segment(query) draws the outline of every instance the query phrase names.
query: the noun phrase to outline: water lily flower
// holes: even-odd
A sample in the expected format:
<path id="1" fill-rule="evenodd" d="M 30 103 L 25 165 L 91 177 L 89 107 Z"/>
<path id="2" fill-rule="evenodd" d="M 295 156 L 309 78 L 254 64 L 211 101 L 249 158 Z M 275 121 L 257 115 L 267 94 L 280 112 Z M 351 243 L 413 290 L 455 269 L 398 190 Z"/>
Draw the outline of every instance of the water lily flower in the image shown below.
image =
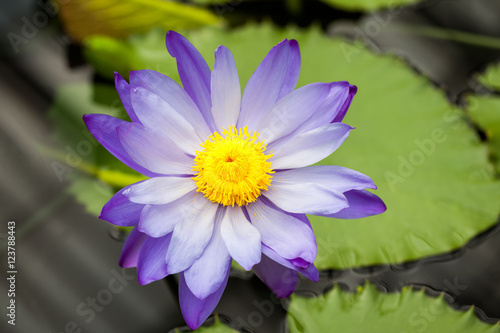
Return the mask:
<path id="1" fill-rule="evenodd" d="M 318 272 L 313 263 L 317 252 L 315 237 L 306 214 L 340 218 L 358 218 L 381 213 L 386 207 L 379 198 L 366 190 L 377 188 L 367 175 L 340 166 L 324 165 L 311 166 L 333 153 L 343 142 L 353 128 L 341 122 L 358 88 L 346 82 L 313 83 L 294 90 L 298 79 L 301 61 L 298 44 L 295 40 L 284 40 L 272 48 L 250 78 L 242 94 L 234 59 L 227 47 L 219 46 L 215 52 L 215 62 L 212 72 L 197 49 L 179 33 L 169 31 L 166 38 L 167 51 L 176 59 L 182 87 L 169 77 L 151 70 L 132 71 L 128 83 L 116 72 L 115 77 L 116 88 L 132 122 L 100 114 L 85 115 L 84 120 L 89 130 L 103 146 L 121 161 L 149 178 L 121 189 L 104 205 L 100 218 L 119 226 L 134 227 L 124 245 L 120 261 L 122 267 L 137 267 L 138 283 L 145 284 L 179 272 L 179 294 L 181 311 L 188 325 L 193 329 L 199 327 L 218 304 L 227 283 L 232 259 L 247 270 L 252 270 L 279 297 L 286 297 L 295 290 L 299 273 L 314 281 L 318 281 Z"/>

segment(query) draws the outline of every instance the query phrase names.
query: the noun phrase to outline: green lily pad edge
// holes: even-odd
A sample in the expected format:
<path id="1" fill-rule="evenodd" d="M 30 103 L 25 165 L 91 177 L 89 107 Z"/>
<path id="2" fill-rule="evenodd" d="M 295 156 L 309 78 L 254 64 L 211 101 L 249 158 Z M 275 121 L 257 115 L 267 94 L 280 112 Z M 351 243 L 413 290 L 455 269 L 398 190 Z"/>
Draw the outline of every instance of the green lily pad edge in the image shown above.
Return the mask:
<path id="1" fill-rule="evenodd" d="M 453 332 L 496 333 L 500 332 L 500 321 L 495 324 L 489 324 L 480 320 L 475 313 L 475 309 L 472 305 L 465 311 L 455 310 L 446 302 L 444 293 L 440 293 L 438 297 L 429 296 L 426 289 L 415 290 L 412 286 L 404 287 L 400 292 L 392 293 L 381 292 L 373 285 L 367 282 L 354 293 L 345 291 L 336 284 L 331 291 L 318 297 L 308 298 L 292 295 L 288 311 L 287 321 L 290 333 L 319 332 L 330 332 L 334 326 L 335 331 L 346 333 L 370 332 L 375 333 L 418 333 L 423 332 L 432 333 Z"/>

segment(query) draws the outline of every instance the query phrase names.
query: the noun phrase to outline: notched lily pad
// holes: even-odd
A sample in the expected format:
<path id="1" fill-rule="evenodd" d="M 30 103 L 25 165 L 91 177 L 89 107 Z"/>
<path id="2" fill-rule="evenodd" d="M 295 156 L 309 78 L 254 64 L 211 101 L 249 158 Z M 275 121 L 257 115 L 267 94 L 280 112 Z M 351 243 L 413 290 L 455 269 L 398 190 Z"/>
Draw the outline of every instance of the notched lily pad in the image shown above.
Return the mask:
<path id="1" fill-rule="evenodd" d="M 484 131 L 487 143 L 490 149 L 489 153 L 492 162 L 494 163 L 496 172 L 500 174 L 500 96 L 496 95 L 489 96 L 468 96 L 467 101 L 468 106 L 467 109 L 468 113 L 472 120 L 480 129 Z"/>
<path id="2" fill-rule="evenodd" d="M 498 91 L 500 91 L 500 62 L 497 61 L 496 63 L 492 64 L 481 74 L 478 77 L 479 82 L 485 85 Z"/>
<path id="3" fill-rule="evenodd" d="M 319 297 L 313 298 L 303 298 L 293 295 L 288 310 L 288 322 L 291 333 L 308 332 L 330 332 L 334 327 L 337 332 L 349 333 L 366 332 L 379 333 L 456 332 L 486 332 L 491 333 L 500 331 L 500 323 L 492 325 L 480 321 L 474 313 L 474 307 L 470 308 L 466 311 L 459 311 L 451 308 L 444 299 L 444 293 L 437 297 L 431 297 L 427 295 L 424 289 L 417 291 L 405 286 L 402 291 L 397 293 L 383 293 L 379 291 L 371 284 L 367 284 L 355 293 L 347 292 L 336 286 L 329 292 Z"/>

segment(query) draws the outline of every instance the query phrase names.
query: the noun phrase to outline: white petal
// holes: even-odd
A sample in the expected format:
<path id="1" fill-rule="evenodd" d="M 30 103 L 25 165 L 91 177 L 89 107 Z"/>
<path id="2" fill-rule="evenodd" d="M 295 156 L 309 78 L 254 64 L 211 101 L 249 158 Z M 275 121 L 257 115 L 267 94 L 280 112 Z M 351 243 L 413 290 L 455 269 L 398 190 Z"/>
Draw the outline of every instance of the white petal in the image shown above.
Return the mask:
<path id="1" fill-rule="evenodd" d="M 154 177 L 133 185 L 126 191 L 123 194 L 128 197 L 130 201 L 143 204 L 165 204 L 173 201 L 188 193 L 196 188 L 196 184 L 193 179 L 186 177 Z"/>
<path id="2" fill-rule="evenodd" d="M 195 261 L 193 265 L 184 272 L 186 283 L 193 294 L 200 299 L 203 299 L 216 291 L 225 280 L 225 273 L 227 268 L 231 263 L 231 257 L 221 236 L 220 229 L 221 222 L 220 218 L 215 224 L 213 235 L 211 239 L 199 259 Z"/>
<path id="3" fill-rule="evenodd" d="M 157 205 L 147 205 L 142 211 L 138 228 L 142 232 L 146 233 L 151 237 L 161 237 L 173 231 L 176 225 L 185 218 L 186 210 L 189 206 L 188 205 L 196 193 L 193 191 L 170 203 Z"/>
<path id="4" fill-rule="evenodd" d="M 171 139 L 180 149 L 186 153 L 193 155 L 200 147 L 202 140 L 197 134 L 193 126 L 169 104 L 157 95 L 142 87 L 136 87 L 131 90 L 132 105 L 139 119 L 144 126 L 157 132 Z"/>
<path id="5" fill-rule="evenodd" d="M 233 56 L 229 50 L 223 46 L 219 46 L 215 52 L 215 62 L 211 77 L 212 114 L 213 114 L 217 130 L 221 133 L 223 128 L 228 128 L 228 125 L 236 125 L 239 114 L 241 102 L 241 93 L 239 80 L 237 71 Z"/>
<path id="6" fill-rule="evenodd" d="M 294 136 L 287 140 L 279 140 L 276 144 L 268 146 L 266 153 L 274 155 L 268 160 L 272 162 L 271 169 L 289 169 L 307 166 L 315 163 L 325 158 L 335 151 L 346 139 L 352 127 L 342 123 L 332 123 L 310 131 Z"/>
<path id="7" fill-rule="evenodd" d="M 284 258 L 289 259 L 293 259 L 300 258 L 308 262 L 313 262 L 317 251 L 314 234 L 311 228 L 303 222 L 294 216 L 276 208 L 271 207 L 272 204 L 265 202 L 267 199 L 260 197 L 257 201 L 246 206 L 252 223 L 257 229 L 261 236 L 262 243 L 268 246 Z"/>
<path id="8" fill-rule="evenodd" d="M 330 89 L 330 84 L 326 83 L 313 83 L 300 88 L 287 95 L 278 101 L 271 111 L 263 116 L 256 128 L 260 135 L 259 139 L 263 139 L 266 143 L 270 143 L 294 131 L 305 121 L 310 118 L 313 113 L 323 104 L 329 93 Z"/>
<path id="9" fill-rule="evenodd" d="M 169 274 L 174 274 L 183 271 L 188 268 L 201 256 L 207 245 L 212 237 L 217 209 L 219 205 L 211 202 L 200 193 L 196 193 L 190 202 L 185 207 L 185 216 L 175 227 L 173 232 L 171 242 L 166 257 Z"/>
<path id="10" fill-rule="evenodd" d="M 324 165 L 320 166 L 313 166 L 277 172 L 273 176 L 271 185 L 267 191 L 262 193 L 279 207 L 288 212 L 321 215 L 328 215 L 336 213 L 349 206 L 347 199 L 342 193 L 352 190 L 371 188 L 376 188 L 372 180 L 367 176 L 359 172 L 338 166 Z"/>
<path id="11" fill-rule="evenodd" d="M 232 258 L 246 270 L 250 270 L 256 264 L 260 262 L 261 256 L 261 239 L 260 234 L 256 228 L 248 221 L 240 207 L 227 207 L 226 213 L 222 221 L 221 228 L 221 234 L 223 239 Z"/>
<path id="12" fill-rule="evenodd" d="M 117 130 L 120 141 L 123 147 L 133 160 L 145 168 L 151 171 L 162 174 L 193 174 L 192 167 L 194 163 L 193 159 L 182 152 L 171 140 L 145 128 L 142 124 L 126 123 L 119 126 Z"/>
<path id="13" fill-rule="evenodd" d="M 295 66 L 298 64 L 292 62 L 292 52 L 289 40 L 284 40 L 270 50 L 270 51 L 252 75 L 246 85 L 242 99 L 241 112 L 238 121 L 238 127 L 243 127 L 248 126 L 249 130 L 254 130 L 262 117 L 268 113 L 278 100 L 283 86 L 288 86 L 286 80 L 289 67 L 291 64 Z"/>
<path id="14" fill-rule="evenodd" d="M 202 137 L 207 137 L 210 133 L 208 127 L 202 114 L 195 103 L 187 93 L 177 82 L 165 75 L 153 70 L 140 70 L 130 72 L 130 87 L 142 87 L 159 96 L 191 124 Z"/>
<path id="15" fill-rule="evenodd" d="M 295 184 L 272 184 L 269 189 L 263 194 L 275 204 L 282 209 L 288 212 L 295 213 L 299 213 L 316 215 L 325 214 L 332 214 L 336 213 L 342 209 L 348 207 L 347 199 L 340 193 L 335 191 L 331 191 L 313 184 L 307 184 L 305 187 L 303 183 Z"/>

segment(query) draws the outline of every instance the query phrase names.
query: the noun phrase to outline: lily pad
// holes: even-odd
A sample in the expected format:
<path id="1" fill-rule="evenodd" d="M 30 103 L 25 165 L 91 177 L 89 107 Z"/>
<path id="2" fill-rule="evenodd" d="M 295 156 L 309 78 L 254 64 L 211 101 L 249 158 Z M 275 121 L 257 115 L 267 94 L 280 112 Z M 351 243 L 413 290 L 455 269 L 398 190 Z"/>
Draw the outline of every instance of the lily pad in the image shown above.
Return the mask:
<path id="1" fill-rule="evenodd" d="M 469 96 L 467 99 L 468 104 L 467 111 L 473 122 L 479 126 L 484 132 L 486 137 L 486 141 L 490 149 L 490 157 L 495 166 L 497 173 L 500 173 L 500 97 L 495 95 L 490 96 Z"/>
<path id="2" fill-rule="evenodd" d="M 467 311 L 459 311 L 451 308 L 446 302 L 442 293 L 437 297 L 431 297 L 427 295 L 424 289 L 417 291 L 405 286 L 402 291 L 397 293 L 380 293 L 372 284 L 367 284 L 363 287 L 359 287 L 356 293 L 347 292 L 336 286 L 329 292 L 319 297 L 313 298 L 303 298 L 293 295 L 288 310 L 288 322 L 291 333 L 308 332 L 330 332 L 334 326 L 335 331 L 346 333 L 353 332 L 391 333 L 444 332 L 473 332 L 477 333 L 486 332 L 491 333 L 500 331 L 500 323 L 492 325 L 480 321 L 474 313 L 474 307 L 470 307 Z"/>
<path id="3" fill-rule="evenodd" d="M 498 91 L 500 91 L 500 62 L 491 65 L 480 75 L 479 76 L 479 81 L 483 84 L 492 88 Z"/>
<path id="4" fill-rule="evenodd" d="M 466 96 L 467 105 L 466 109 L 471 120 L 484 132 L 486 143 L 490 149 L 489 153 L 491 161 L 493 162 L 497 173 L 500 173 L 500 95 L 487 91 L 477 95 L 471 95 Z M 491 65 L 482 73 L 477 77 L 478 81 L 489 89 L 500 91 L 500 63 L 498 62 Z"/>
<path id="5" fill-rule="evenodd" d="M 148 0 L 72 0 L 60 2 L 60 14 L 64 25 L 67 31 L 75 40 L 80 41 L 88 36 L 98 34 L 119 37 L 124 37 L 134 33 L 145 32 L 157 26 L 167 29 L 177 29 L 194 28 L 206 25 L 212 25 L 220 23 L 222 19 L 207 10 L 172 1 Z"/>
<path id="6" fill-rule="evenodd" d="M 79 203 L 85 206 L 86 211 L 96 216 L 99 216 L 103 206 L 113 195 L 116 191 L 112 187 L 107 184 L 87 175 L 79 173 L 74 173 L 70 176 L 71 182 L 67 193 L 73 194 Z"/>
<path id="7" fill-rule="evenodd" d="M 322 163 L 345 166 L 362 172 L 372 177 L 379 188 L 376 192 L 387 204 L 389 210 L 382 215 L 356 220 L 340 220 L 310 216 L 317 238 L 319 251 L 315 264 L 321 269 L 341 269 L 350 267 L 404 262 L 461 248 L 472 238 L 495 224 L 500 210 L 500 183 L 494 177 L 488 157 L 488 150 L 465 120 L 462 111 L 449 104 L 443 92 L 434 86 L 424 77 L 415 73 L 407 64 L 394 56 L 374 54 L 359 44 L 351 44 L 339 38 L 331 39 L 321 33 L 319 29 L 302 30 L 293 28 L 279 30 L 268 24 L 254 25 L 231 31 L 207 29 L 185 33 L 205 57 L 209 64 L 213 64 L 213 52 L 219 44 L 225 45 L 234 53 L 242 87 L 269 49 L 284 38 L 296 38 L 301 46 L 302 68 L 298 86 L 320 81 L 324 82 L 346 80 L 358 86 L 359 90 L 345 119 L 346 123 L 356 128 L 340 149 Z M 157 40 L 158 49 L 163 49 L 164 59 L 159 64 L 157 56 L 148 59 L 148 52 L 136 57 L 127 65 L 132 69 L 162 67 L 164 72 L 176 73 L 175 61 L 164 51 L 163 36 Z M 155 33 L 144 38 L 150 46 Z M 141 48 L 140 39 L 136 39 L 132 47 Z"/>

